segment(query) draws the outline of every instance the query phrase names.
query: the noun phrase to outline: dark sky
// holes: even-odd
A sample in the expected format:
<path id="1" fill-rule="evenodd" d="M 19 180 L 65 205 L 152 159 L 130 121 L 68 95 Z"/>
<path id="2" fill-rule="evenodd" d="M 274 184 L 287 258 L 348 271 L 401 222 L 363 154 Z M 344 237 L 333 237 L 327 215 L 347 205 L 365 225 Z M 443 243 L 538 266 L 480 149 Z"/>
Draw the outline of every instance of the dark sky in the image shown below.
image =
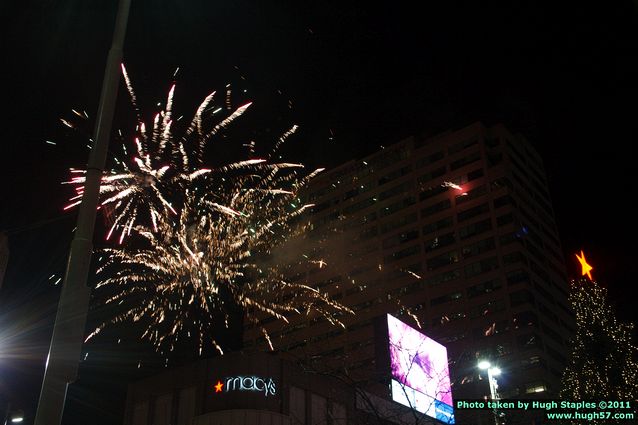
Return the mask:
<path id="1" fill-rule="evenodd" d="M 598 280 L 608 287 L 621 318 L 636 322 L 634 265 L 635 213 L 630 205 L 636 194 L 631 176 L 635 174 L 634 146 L 638 135 L 638 18 L 636 2 L 494 2 L 420 2 L 419 7 L 384 2 L 378 6 L 342 1 L 288 1 L 133 0 L 123 57 L 136 87 L 142 110 L 151 110 L 156 102 L 163 101 L 178 66 L 176 107 L 188 116 L 208 92 L 231 83 L 237 93 L 256 102 L 241 125 L 256 129 L 254 137 L 266 139 L 294 121 L 303 128 L 289 153 L 310 165 L 329 166 L 366 155 L 413 133 L 431 133 L 481 120 L 488 124 L 499 122 L 528 137 L 544 157 L 569 272 L 578 272 L 572 253 L 584 248 Z M 0 297 L 0 388 L 30 409 L 37 398 L 59 288 L 52 284 L 63 271 L 75 217 L 60 210 L 69 193 L 60 184 L 70 166 L 82 167 L 88 152 L 58 119 L 69 118 L 71 108 L 85 110 L 94 117 L 115 14 L 114 1 L 30 1 L 2 3 L 3 101 L 3 136 L 0 145 L 0 229 L 10 232 L 11 259 Z M 118 412 L 110 411 L 109 396 L 117 402 L 122 396 L 110 394 L 98 407 L 86 405 L 88 387 L 104 384 L 105 375 L 124 368 L 120 349 L 104 347 L 102 357 L 84 365 L 85 384 L 70 394 L 77 411 L 101 409 L 102 423 L 118 423 Z M 122 123 L 132 116 L 122 89 L 116 118 Z"/>

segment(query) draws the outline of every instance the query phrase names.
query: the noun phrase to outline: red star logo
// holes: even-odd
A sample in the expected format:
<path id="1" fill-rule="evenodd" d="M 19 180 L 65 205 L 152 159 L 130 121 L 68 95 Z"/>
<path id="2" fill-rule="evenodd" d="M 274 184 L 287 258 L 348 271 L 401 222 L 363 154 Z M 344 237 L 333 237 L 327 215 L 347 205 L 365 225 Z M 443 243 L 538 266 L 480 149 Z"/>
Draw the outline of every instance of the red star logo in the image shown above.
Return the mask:
<path id="1" fill-rule="evenodd" d="M 220 381 L 219 380 L 215 386 L 214 384 L 215 391 L 216 393 L 221 392 L 224 384 Z"/>

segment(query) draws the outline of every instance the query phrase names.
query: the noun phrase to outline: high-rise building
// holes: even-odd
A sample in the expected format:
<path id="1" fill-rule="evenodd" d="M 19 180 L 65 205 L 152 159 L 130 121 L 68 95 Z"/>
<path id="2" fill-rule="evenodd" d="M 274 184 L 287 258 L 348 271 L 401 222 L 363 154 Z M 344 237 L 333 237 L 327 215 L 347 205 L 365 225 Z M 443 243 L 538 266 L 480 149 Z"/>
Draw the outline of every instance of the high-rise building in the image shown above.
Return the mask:
<path id="1" fill-rule="evenodd" d="M 304 240 L 310 256 L 320 266 L 309 269 L 293 265 L 287 270 L 289 280 L 304 281 L 352 309 L 354 313 L 341 316 L 345 329 L 314 315 L 291 316 L 289 325 L 266 318 L 260 324 L 268 331 L 275 347 L 306 358 L 332 359 L 348 369 L 349 376 L 372 380 L 378 366 L 379 335 L 375 335 L 375 321 L 386 313 L 397 315 L 448 348 L 454 397 L 469 398 L 489 394 L 489 385 L 476 366 L 479 360 L 488 360 L 503 371 L 498 380 L 500 397 L 555 397 L 568 354 L 568 341 L 573 331 L 573 318 L 567 302 L 568 283 L 543 164 L 537 152 L 524 137 L 510 133 L 503 125 L 487 127 L 478 122 L 462 129 L 428 137 L 411 137 L 360 160 L 350 161 L 315 178 L 306 196 L 315 206 Z M 247 326 L 244 337 L 246 349 L 262 347 L 265 343 L 258 326 Z"/>

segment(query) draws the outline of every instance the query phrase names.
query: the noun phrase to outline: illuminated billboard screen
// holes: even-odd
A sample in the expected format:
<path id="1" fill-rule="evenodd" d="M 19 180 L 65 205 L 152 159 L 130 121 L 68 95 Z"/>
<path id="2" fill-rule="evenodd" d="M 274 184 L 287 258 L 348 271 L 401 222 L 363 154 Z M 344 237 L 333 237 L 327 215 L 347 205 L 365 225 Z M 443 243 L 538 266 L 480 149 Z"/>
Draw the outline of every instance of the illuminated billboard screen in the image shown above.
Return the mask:
<path id="1" fill-rule="evenodd" d="M 448 366 L 447 349 L 442 345 L 388 314 L 387 319 L 391 373 L 391 388 L 393 400 L 447 424 L 454 424 L 453 404 Z"/>

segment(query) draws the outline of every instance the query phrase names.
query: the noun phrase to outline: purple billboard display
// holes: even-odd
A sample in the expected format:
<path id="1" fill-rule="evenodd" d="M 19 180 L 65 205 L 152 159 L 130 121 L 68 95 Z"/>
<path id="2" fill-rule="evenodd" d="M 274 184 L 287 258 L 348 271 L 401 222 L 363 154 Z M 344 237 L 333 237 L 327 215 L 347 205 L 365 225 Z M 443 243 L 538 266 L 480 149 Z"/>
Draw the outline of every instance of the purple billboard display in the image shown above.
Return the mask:
<path id="1" fill-rule="evenodd" d="M 454 423 L 453 406 L 446 347 L 440 344 L 392 316 L 387 315 L 390 361 L 392 380 L 392 394 L 393 400 L 446 423 Z"/>

